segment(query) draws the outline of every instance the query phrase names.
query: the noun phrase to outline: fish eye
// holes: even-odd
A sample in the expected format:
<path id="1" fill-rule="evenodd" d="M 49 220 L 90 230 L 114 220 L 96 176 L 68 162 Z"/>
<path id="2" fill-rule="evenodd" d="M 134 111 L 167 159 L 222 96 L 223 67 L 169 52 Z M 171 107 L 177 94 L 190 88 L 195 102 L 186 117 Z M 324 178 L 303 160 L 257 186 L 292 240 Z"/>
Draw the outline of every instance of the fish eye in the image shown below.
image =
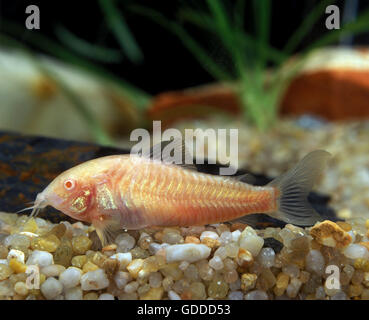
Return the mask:
<path id="1" fill-rule="evenodd" d="M 65 189 L 69 191 L 73 189 L 74 189 L 75 185 L 75 181 L 71 179 L 69 179 L 65 181 L 64 184 Z"/>

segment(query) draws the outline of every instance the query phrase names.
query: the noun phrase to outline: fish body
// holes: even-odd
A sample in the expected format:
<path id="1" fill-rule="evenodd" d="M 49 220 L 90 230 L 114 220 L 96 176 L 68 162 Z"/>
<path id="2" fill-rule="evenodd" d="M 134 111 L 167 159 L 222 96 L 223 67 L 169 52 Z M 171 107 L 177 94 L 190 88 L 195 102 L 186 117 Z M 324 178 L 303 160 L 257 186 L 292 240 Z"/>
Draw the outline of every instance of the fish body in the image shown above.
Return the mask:
<path id="1" fill-rule="evenodd" d="M 162 226 L 178 226 L 201 225 L 236 219 L 248 213 L 265 212 L 273 212 L 275 208 L 275 187 L 256 187 L 240 182 L 235 179 L 201 173 L 186 169 L 180 166 L 170 165 L 157 161 L 152 161 L 144 158 L 136 159 L 130 157 L 123 159 L 125 169 L 114 178 L 116 189 L 111 192 L 115 199 L 118 210 L 122 215 L 122 226 L 135 229 L 151 225 Z"/>
<path id="2" fill-rule="evenodd" d="M 317 165 L 326 159 L 328 153 L 324 151 L 315 151 L 307 156 L 294 168 L 270 184 L 262 187 L 255 186 L 241 182 L 231 177 L 216 176 L 198 172 L 176 165 L 133 155 L 116 155 L 90 160 L 64 172 L 54 179 L 36 199 L 35 207 L 40 208 L 50 205 L 75 219 L 93 223 L 102 242 L 106 242 L 106 236 L 112 228 L 139 229 L 150 226 L 180 226 L 201 225 L 241 219 L 251 213 L 265 213 L 289 222 L 297 222 L 304 225 L 316 221 L 317 215 L 307 203 L 306 196 L 322 167 Z"/>

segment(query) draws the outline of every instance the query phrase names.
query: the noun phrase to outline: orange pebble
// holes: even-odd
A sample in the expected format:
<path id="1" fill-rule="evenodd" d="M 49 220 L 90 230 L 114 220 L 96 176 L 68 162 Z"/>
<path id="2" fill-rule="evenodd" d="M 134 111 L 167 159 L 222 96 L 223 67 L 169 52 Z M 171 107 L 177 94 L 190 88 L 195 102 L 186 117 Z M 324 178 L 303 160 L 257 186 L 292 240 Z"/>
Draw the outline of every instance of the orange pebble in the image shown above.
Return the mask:
<path id="1" fill-rule="evenodd" d="M 195 236 L 186 236 L 185 241 L 185 243 L 192 243 L 199 244 L 200 242 L 199 238 L 198 238 Z"/>

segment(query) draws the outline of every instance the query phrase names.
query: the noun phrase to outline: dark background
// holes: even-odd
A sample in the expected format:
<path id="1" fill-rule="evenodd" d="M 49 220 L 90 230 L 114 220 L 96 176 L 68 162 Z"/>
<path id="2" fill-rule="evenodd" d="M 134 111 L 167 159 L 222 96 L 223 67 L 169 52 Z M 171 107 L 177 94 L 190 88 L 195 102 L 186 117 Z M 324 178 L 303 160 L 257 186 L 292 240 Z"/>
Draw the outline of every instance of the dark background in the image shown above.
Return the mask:
<path id="1" fill-rule="evenodd" d="M 183 4 L 206 8 L 205 1 L 147 0 L 133 0 L 119 1 L 119 7 L 124 14 L 127 23 L 135 37 L 144 55 L 144 61 L 136 66 L 126 59 L 120 64 L 99 64 L 136 86 L 152 94 L 158 93 L 163 91 L 179 89 L 211 82 L 214 80 L 199 64 L 191 54 L 173 34 L 146 18 L 130 12 L 128 8 L 130 4 L 138 4 L 153 8 L 159 11 L 169 18 L 174 19 L 176 10 Z M 40 30 L 27 30 L 24 26 L 24 33 L 18 36 L 18 40 L 28 44 L 34 33 L 40 33 L 57 42 L 54 31 L 57 24 L 62 25 L 79 37 L 94 43 L 104 44 L 110 47 L 120 49 L 111 32 L 103 30 L 106 23 L 97 1 L 55 1 L 49 0 L 39 1 L 1 0 L 0 5 L 0 32 L 7 31 L 1 19 L 16 22 L 23 27 L 26 17 L 25 8 L 30 4 L 37 4 L 40 9 Z M 282 48 L 288 38 L 319 0 L 272 0 L 271 43 L 277 48 Z M 326 15 L 323 16 L 298 49 L 306 45 L 327 31 L 325 27 L 325 21 Z M 189 28 L 190 33 L 195 34 L 200 43 L 217 51 L 217 44 L 211 41 L 208 35 L 195 28 Z M 245 25 L 247 31 L 253 32 L 253 13 L 249 0 L 245 10 Z M 353 44 L 369 44 L 369 34 L 354 37 Z M 358 13 L 369 6 L 369 1 L 365 0 L 358 0 Z M 342 20 L 345 2 L 341 0 L 334 3 L 339 6 Z M 224 2 L 227 7 L 231 7 L 232 0 Z M 32 49 L 39 50 L 31 45 Z"/>

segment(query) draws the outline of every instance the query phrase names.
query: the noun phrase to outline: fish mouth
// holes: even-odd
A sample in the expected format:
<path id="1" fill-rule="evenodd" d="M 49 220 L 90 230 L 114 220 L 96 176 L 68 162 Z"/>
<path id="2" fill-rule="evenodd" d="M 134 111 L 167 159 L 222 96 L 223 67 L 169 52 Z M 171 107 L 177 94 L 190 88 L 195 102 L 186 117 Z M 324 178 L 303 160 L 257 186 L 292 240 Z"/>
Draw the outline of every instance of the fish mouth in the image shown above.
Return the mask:
<path id="1" fill-rule="evenodd" d="M 45 208 L 48 204 L 48 203 L 44 194 L 45 193 L 41 193 L 37 194 L 35 202 L 31 212 L 30 217 L 36 217 L 41 209 Z"/>
<path id="2" fill-rule="evenodd" d="M 16 212 L 19 213 L 28 210 L 32 210 L 32 211 L 29 217 L 36 217 L 40 211 L 42 209 L 46 207 L 50 204 L 49 199 L 46 198 L 45 193 L 44 191 L 38 194 L 37 194 L 36 198 L 31 207 L 28 207 L 18 211 Z"/>

